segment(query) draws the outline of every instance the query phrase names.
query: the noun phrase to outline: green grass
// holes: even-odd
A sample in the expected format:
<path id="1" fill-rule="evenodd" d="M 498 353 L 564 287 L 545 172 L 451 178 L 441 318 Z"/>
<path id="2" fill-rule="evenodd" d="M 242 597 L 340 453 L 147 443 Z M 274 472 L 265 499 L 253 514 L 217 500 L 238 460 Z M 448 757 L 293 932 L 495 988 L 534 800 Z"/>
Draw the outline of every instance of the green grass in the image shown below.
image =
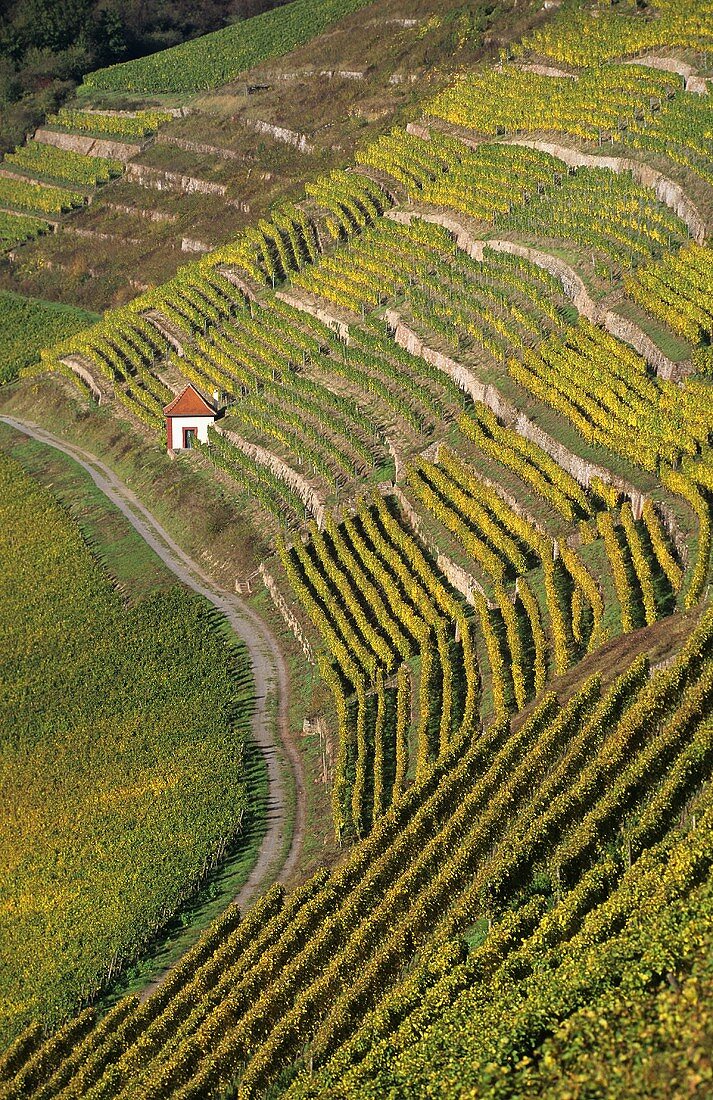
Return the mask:
<path id="1" fill-rule="evenodd" d="M 222 895 L 215 879 L 204 898 L 206 924 L 248 872 L 262 827 L 265 784 L 262 764 L 244 744 L 252 707 L 248 654 L 229 638 L 219 616 L 200 598 L 166 582 L 128 603 L 97 558 L 121 564 L 126 579 L 146 565 L 135 546 L 120 553 L 115 530 L 97 555 L 86 540 L 102 526 L 96 501 L 84 504 L 84 529 L 71 516 L 82 503 L 67 470 L 49 465 L 43 477 L 57 480 L 59 500 L 4 452 L 0 456 L 0 560 L 4 578 L 0 635 L 0 769 L 3 775 L 5 813 L 0 834 L 0 928 L 7 960 L 0 983 L 0 1036 L 7 1041 L 32 1017 L 54 1025 L 101 989 L 151 942 L 235 843 Z M 40 463 L 38 450 L 26 444 L 22 455 L 30 468 Z M 180 922 L 191 923 L 197 913 L 186 909 Z M 13 444 L 4 430 L 3 446 Z"/>
<path id="2" fill-rule="evenodd" d="M 13 380 L 22 368 L 36 361 L 41 350 L 81 331 L 99 319 L 96 314 L 69 306 L 27 297 L 8 291 L 0 291 L 0 384 Z"/>

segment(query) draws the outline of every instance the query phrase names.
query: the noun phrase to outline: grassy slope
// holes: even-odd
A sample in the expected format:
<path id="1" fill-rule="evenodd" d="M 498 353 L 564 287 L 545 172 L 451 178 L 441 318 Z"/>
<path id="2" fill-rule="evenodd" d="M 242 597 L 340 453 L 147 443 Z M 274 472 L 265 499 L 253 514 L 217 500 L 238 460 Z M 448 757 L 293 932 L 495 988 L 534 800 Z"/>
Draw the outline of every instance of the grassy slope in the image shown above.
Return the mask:
<path id="1" fill-rule="evenodd" d="M 242 746 L 249 713 L 249 676 L 244 654 L 229 647 L 206 604 L 174 585 L 131 535 L 102 524 L 101 505 L 88 494 L 82 501 L 62 462 L 43 472 L 63 485 L 64 507 L 14 460 L 2 454 L 2 572 L 11 582 L 3 589 L 2 766 L 7 812 L 0 847 L 3 866 L 3 938 L 11 963 L 4 969 L 1 1029 L 6 1039 L 31 1015 L 57 1020 L 106 980 L 109 968 L 132 956 L 200 878 L 205 865 L 233 833 L 247 805 Z M 70 511 L 80 508 L 83 535 L 107 533 L 100 554 L 132 593 L 134 577 L 140 597 L 129 608 L 87 546 Z M 40 463 L 36 447 L 22 456 L 29 468 Z M 156 584 L 146 587 L 146 567 L 152 568 Z"/>

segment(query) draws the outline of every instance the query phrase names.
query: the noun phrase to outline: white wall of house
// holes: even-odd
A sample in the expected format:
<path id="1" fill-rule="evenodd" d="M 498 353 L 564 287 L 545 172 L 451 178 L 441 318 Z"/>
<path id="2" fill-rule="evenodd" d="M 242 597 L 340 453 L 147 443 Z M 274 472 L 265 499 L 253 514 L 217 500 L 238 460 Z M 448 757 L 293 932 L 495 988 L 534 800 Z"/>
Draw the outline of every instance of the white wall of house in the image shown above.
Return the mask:
<path id="1" fill-rule="evenodd" d="M 175 450 L 184 449 L 184 429 L 189 428 L 196 429 L 198 440 L 202 443 L 208 442 L 208 429 L 214 422 L 214 417 L 202 416 L 181 416 L 171 418 L 171 449 Z"/>

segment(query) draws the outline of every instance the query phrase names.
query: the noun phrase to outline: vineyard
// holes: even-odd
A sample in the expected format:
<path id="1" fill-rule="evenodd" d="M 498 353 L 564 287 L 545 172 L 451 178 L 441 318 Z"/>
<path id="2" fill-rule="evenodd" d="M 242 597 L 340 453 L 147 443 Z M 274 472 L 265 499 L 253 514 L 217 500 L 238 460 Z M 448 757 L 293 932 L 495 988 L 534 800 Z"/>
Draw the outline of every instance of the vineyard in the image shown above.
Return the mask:
<path id="1" fill-rule="evenodd" d="M 7 1042 L 28 1013 L 56 1023 L 105 986 L 122 963 L 133 958 L 223 853 L 248 807 L 241 750 L 250 713 L 250 671 L 243 650 L 230 652 L 206 605 L 177 587 L 144 598 L 129 609 L 68 513 L 13 460 L 1 454 L 3 555 L 2 699 L 4 816 L 2 834 L 2 938 L 7 965 L 3 967 L 0 1031 Z"/>
<path id="2" fill-rule="evenodd" d="M 311 172 L 306 185 L 225 243 L 84 329 L 46 339 L 33 362 L 22 365 L 17 393 L 56 380 L 90 419 L 117 417 L 146 448 L 165 448 L 164 409 L 190 382 L 217 407 L 207 442 L 170 453 L 177 467 L 209 477 L 270 548 L 255 575 L 234 563 L 237 587 L 282 640 L 296 685 L 290 720 L 320 742 L 312 839 L 332 854 L 266 889 L 248 910 L 231 905 L 149 995 L 97 1004 L 92 991 L 61 1005 L 17 1004 L 0 1067 L 0 1100 L 371 1097 L 705 1096 L 710 1078 L 713 612 L 710 605 L 713 492 L 712 76 L 713 16 L 707 0 L 601 7 L 565 0 L 516 45 L 424 96 L 358 150 L 353 166 Z M 180 91 L 224 83 L 257 61 L 285 52 L 311 35 L 302 0 L 256 18 L 249 43 L 239 24 L 172 50 L 97 73 L 86 83 L 109 90 Z M 194 604 L 190 650 L 216 694 L 224 690 L 225 662 Z M 53 153 L 16 156 L 53 182 L 102 183 Z M 228 817 L 246 795 L 215 766 L 208 791 L 222 790 Z M 309 16 L 319 30 L 361 3 L 323 3 Z M 215 720 L 194 763 L 228 751 Z M 163 120 L 155 117 L 100 116 L 147 133 Z M 65 109 L 53 123 L 82 129 L 81 113 Z M 178 648 L 154 603 L 161 639 Z M 207 799 L 200 811 L 214 824 L 219 812 Z"/>
<path id="3" fill-rule="evenodd" d="M 21 297 L 4 291 L 0 296 L 0 381 L 9 381 L 15 378 L 20 370 L 29 366 L 35 361 L 42 348 L 59 339 L 65 339 L 80 332 L 99 318 L 86 311 Z"/>
<path id="4" fill-rule="evenodd" d="M 47 125 L 37 136 L 4 157 L 0 171 L 0 244 L 2 251 L 56 228 L 61 215 L 82 209 L 91 203 L 97 188 L 123 175 L 125 156 L 115 158 L 125 147 L 130 153 L 133 147 L 124 143 L 143 140 L 156 133 L 159 125 L 172 117 L 166 112 L 148 110 L 117 114 L 62 108 L 57 114 L 48 118 Z M 99 155 L 93 148 L 95 141 L 89 141 L 90 152 L 81 152 L 52 143 L 64 134 L 70 137 L 109 139 L 114 156 Z"/>
<path id="5" fill-rule="evenodd" d="M 158 92 L 193 92 L 229 83 L 261 62 L 284 54 L 310 39 L 344 16 L 366 6 L 370 0 L 295 0 L 288 7 L 265 12 L 248 21 L 241 21 L 213 33 L 150 56 L 97 71 L 84 78 L 87 87 L 125 92 L 153 93 Z"/>

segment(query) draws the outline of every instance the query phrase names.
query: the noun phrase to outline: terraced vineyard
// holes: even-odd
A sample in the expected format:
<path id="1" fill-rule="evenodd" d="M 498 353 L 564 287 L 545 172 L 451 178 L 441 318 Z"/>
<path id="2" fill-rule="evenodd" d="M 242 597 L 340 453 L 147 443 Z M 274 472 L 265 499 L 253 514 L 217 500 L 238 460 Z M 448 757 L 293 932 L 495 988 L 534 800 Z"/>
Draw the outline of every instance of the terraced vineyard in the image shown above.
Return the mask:
<path id="1" fill-rule="evenodd" d="M 116 112 L 62 108 L 25 144 L 3 158 L 0 173 L 0 246 L 3 250 L 55 229 L 58 223 L 55 219 L 89 205 L 97 188 L 122 175 L 125 161 L 141 147 L 135 144 L 155 134 L 160 124 L 172 118 L 170 113 L 152 110 Z M 72 148 L 72 141 L 78 142 L 80 149 Z"/>
<path id="2" fill-rule="evenodd" d="M 246 913 L 230 908 L 149 997 L 121 999 L 106 1013 L 90 1006 L 54 1032 L 32 1019 L 0 1063 L 3 1098 L 213 1097 L 568 1096 L 573 1072 L 586 1095 L 704 1095 L 712 1031 L 710 950 L 713 615 L 710 605 L 713 396 L 710 218 L 711 91 L 706 81 L 713 16 L 706 0 L 679 5 L 660 0 L 656 15 L 626 3 L 606 11 L 567 2 L 497 65 L 483 65 L 422 103 L 423 119 L 397 126 L 360 150 L 353 168 L 323 174 L 229 243 L 42 354 L 20 385 L 57 373 L 74 383 L 90 417 L 97 402 L 128 423 L 146 446 L 164 445 L 163 407 L 190 382 L 220 409 L 207 443 L 175 457 L 249 496 L 251 521 L 270 538 L 261 601 L 304 677 L 335 752 L 326 776 L 339 861 L 287 890 L 275 885 Z M 96 77 L 104 83 L 153 73 L 149 59 Z"/>

